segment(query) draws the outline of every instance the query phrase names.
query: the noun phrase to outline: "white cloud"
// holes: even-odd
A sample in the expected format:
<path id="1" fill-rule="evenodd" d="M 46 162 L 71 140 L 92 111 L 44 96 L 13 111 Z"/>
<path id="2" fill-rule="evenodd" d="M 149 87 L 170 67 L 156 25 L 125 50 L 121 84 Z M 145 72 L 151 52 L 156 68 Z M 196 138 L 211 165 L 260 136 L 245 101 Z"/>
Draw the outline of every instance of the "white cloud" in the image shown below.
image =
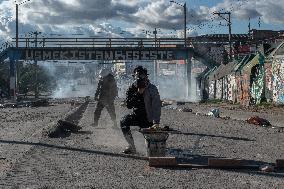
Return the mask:
<path id="1" fill-rule="evenodd" d="M 131 31 L 137 36 L 141 34 L 141 28 L 152 30 L 154 27 L 166 30 L 183 30 L 183 8 L 166 0 L 67 0 L 31 0 L 26 3 L 19 6 L 20 33 L 24 33 L 30 30 L 35 30 L 39 29 L 46 33 L 59 32 L 65 33 L 68 32 L 83 32 L 89 35 L 103 35 L 103 34 L 115 36 L 123 35 L 124 36 L 132 36 Z M 199 25 L 205 22 L 212 21 L 214 11 L 231 11 L 233 17 L 241 20 L 251 18 L 255 18 L 261 16 L 262 21 L 269 24 L 284 24 L 283 14 L 284 12 L 284 1 L 268 0 L 224 0 L 223 2 L 211 7 L 202 6 L 193 8 L 188 3 L 187 20 L 188 26 L 193 25 Z M 11 0 L 0 0 L 0 37 L 12 36 L 15 32 L 15 3 Z M 125 29 L 121 23 L 128 23 Z M 107 22 L 112 24 L 112 25 L 106 25 L 102 22 Z M 118 25 L 112 26 L 114 24 Z"/>

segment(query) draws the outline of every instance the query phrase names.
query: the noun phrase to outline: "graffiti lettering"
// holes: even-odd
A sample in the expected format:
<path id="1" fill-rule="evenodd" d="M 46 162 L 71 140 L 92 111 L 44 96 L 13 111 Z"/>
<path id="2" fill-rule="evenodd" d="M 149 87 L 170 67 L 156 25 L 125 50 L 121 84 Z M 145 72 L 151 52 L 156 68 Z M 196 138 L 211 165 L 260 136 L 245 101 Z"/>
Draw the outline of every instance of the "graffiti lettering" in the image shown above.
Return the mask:
<path id="1" fill-rule="evenodd" d="M 38 50 L 26 49 L 24 54 L 22 58 L 26 60 L 57 60 L 55 59 L 62 60 L 173 60 L 178 57 L 175 57 L 174 51 L 164 50 L 155 51 L 143 50 L 96 50 L 98 51 L 92 50 L 45 50 Z"/>

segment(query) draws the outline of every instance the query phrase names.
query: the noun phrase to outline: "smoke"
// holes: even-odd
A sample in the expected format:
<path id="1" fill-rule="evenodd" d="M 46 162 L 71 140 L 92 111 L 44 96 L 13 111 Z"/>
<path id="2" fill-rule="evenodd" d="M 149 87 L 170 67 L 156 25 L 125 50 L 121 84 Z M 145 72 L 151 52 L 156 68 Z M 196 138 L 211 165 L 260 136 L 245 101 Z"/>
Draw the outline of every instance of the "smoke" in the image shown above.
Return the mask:
<path id="1" fill-rule="evenodd" d="M 119 91 L 119 98 L 125 98 L 126 91 L 129 86 L 133 81 L 131 74 L 134 68 L 139 65 L 145 67 L 148 71 L 150 82 L 156 85 L 159 91 L 162 100 L 163 99 L 182 101 L 188 101 L 195 102 L 200 99 L 198 86 L 196 83 L 196 75 L 192 75 L 190 81 L 188 81 L 186 73 L 186 68 L 185 64 L 175 64 L 180 62 L 178 61 L 171 62 L 167 62 L 157 61 L 156 63 L 152 61 L 138 61 L 134 62 L 126 62 L 126 70 L 125 75 L 118 77 L 117 75 L 117 80 Z M 188 91 L 192 92 L 189 97 Z M 188 86 L 192 87 L 188 90 Z"/>
<path id="2" fill-rule="evenodd" d="M 188 81 L 186 73 L 186 68 L 185 64 L 175 64 L 180 63 L 179 61 L 173 62 L 156 62 L 150 61 L 117 62 L 73 62 L 71 63 L 67 61 L 48 61 L 44 62 L 39 62 L 39 65 L 43 67 L 47 71 L 50 76 L 54 77 L 56 82 L 55 87 L 49 95 L 54 98 L 68 98 L 77 97 L 94 96 L 99 78 L 98 74 L 101 69 L 108 67 L 112 69 L 115 76 L 118 88 L 118 98 L 125 98 L 127 89 L 134 81 L 132 77 L 132 70 L 139 65 L 145 67 L 148 71 L 150 82 L 156 85 L 160 93 L 161 99 L 175 100 L 180 101 L 197 101 L 200 99 L 198 90 L 196 83 L 196 75 L 192 75 L 191 80 Z M 189 85 L 192 89 L 187 89 Z M 188 91 L 190 91 L 190 96 L 188 96 Z"/>
<path id="3" fill-rule="evenodd" d="M 64 61 L 60 62 L 52 61 L 40 62 L 40 65 L 47 71 L 49 75 L 55 78 L 55 88 L 51 92 L 50 96 L 53 98 L 64 98 L 77 97 L 94 96 L 96 86 L 95 77 L 97 73 L 93 70 L 87 70 L 85 64 L 78 62 L 71 63 Z"/>

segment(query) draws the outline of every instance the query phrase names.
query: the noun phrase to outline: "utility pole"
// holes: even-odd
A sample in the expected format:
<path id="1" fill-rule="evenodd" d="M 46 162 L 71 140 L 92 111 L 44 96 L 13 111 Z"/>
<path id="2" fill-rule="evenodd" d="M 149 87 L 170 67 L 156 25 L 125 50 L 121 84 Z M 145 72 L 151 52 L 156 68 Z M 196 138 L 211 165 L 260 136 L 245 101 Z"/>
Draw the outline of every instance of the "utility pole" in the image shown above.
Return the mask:
<path id="1" fill-rule="evenodd" d="M 183 6 L 184 10 L 184 41 L 185 45 L 184 43 L 185 47 L 187 47 L 187 43 L 186 38 L 187 34 L 186 36 L 186 9 L 187 11 L 186 5 L 186 1 Z"/>
<path id="2" fill-rule="evenodd" d="M 232 26 L 231 19 L 231 12 L 222 12 L 224 13 L 220 12 L 215 12 L 212 14 L 217 15 L 226 21 L 227 21 L 227 24 L 229 28 L 229 40 L 230 52 L 230 56 L 229 54 L 230 58 L 230 61 L 232 61 L 232 45 L 231 34 L 232 36 L 231 31 L 231 24 Z M 227 18 L 222 15 L 228 15 L 228 18 Z"/>
<path id="3" fill-rule="evenodd" d="M 187 13 L 186 1 L 183 5 L 179 3 L 178 3 L 173 0 L 169 1 L 172 3 L 174 3 L 178 5 L 183 7 L 184 15 L 184 47 L 187 47 L 186 36 L 186 21 L 187 23 L 186 18 L 186 11 Z"/>
<path id="4" fill-rule="evenodd" d="M 154 60 L 154 83 L 157 84 L 157 60 Z M 155 43 L 154 44 L 156 49 L 157 45 L 157 31 L 155 27 L 155 31 L 154 29 L 153 33 L 155 37 Z"/>
<path id="5" fill-rule="evenodd" d="M 19 32 L 18 31 L 18 9 L 19 5 L 25 4 L 26 3 L 30 1 L 31 0 L 26 0 L 26 1 L 19 3 L 21 4 L 16 3 L 16 47 L 18 47 Z"/>
<path id="6" fill-rule="evenodd" d="M 18 4 L 16 4 L 16 46 L 18 49 Z"/>
<path id="7" fill-rule="evenodd" d="M 153 33 L 155 37 L 155 44 L 154 42 L 156 48 L 157 46 L 157 31 L 155 27 L 155 31 L 154 29 Z"/>
<path id="8" fill-rule="evenodd" d="M 250 17 L 249 19 L 248 30 L 248 34 L 250 34 L 251 28 Z"/>

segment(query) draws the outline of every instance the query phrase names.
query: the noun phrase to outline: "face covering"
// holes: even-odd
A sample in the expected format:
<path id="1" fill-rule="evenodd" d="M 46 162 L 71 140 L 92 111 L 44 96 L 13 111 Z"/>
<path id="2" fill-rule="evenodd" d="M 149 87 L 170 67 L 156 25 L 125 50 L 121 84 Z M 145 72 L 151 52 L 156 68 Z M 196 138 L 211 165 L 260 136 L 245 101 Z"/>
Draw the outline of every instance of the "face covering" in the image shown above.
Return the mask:
<path id="1" fill-rule="evenodd" d="M 146 79 L 141 78 L 137 78 L 139 79 L 136 79 L 136 84 L 137 88 L 145 88 L 146 86 Z"/>

